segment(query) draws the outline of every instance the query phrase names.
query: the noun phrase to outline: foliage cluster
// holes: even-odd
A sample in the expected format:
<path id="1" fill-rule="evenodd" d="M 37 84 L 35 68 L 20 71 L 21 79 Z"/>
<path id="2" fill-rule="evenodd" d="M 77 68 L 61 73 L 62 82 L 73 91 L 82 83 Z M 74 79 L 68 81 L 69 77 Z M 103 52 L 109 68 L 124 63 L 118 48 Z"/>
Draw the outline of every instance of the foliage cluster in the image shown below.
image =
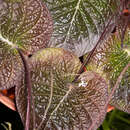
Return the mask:
<path id="1" fill-rule="evenodd" d="M 130 114 L 130 33 L 130 4 L 129 0 L 75 0 L 71 1 L 67 0 L 5 0 L 0 0 L 0 90 L 9 89 L 15 86 L 15 98 L 17 111 L 18 111 L 22 120 L 25 130 L 44 130 L 52 129 L 75 130 L 95 130 L 101 125 L 106 115 L 108 103 L 117 108 Z M 83 63 L 79 62 L 82 56 Z M 87 71 L 84 72 L 85 67 Z"/>

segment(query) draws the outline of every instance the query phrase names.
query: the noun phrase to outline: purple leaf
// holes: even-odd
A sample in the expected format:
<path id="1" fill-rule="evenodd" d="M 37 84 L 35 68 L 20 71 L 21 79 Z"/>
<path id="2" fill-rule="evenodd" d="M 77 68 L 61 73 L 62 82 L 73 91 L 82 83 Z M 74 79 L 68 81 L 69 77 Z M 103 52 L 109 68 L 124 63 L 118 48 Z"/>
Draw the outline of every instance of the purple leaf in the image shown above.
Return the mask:
<path id="1" fill-rule="evenodd" d="M 77 129 L 79 130 L 84 129 L 88 129 L 96 119 L 96 124 L 94 129 L 96 129 L 102 122 L 105 116 L 106 112 L 104 106 L 108 96 L 107 93 L 107 85 L 104 79 L 96 73 L 92 72 L 86 72 L 82 74 L 76 83 L 72 83 L 75 76 L 81 65 L 80 60 L 76 56 L 69 52 L 59 48 L 47 48 L 42 51 L 40 51 L 33 55 L 30 59 L 30 68 L 31 72 L 32 90 L 33 99 L 32 101 L 31 120 L 32 124 L 36 123 L 37 124 L 29 126 L 31 130 L 35 126 L 40 130 L 45 128 L 46 129 L 56 128 L 57 129 Z M 17 107 L 22 119 L 22 120 L 25 125 L 25 120 L 27 107 L 26 106 L 27 102 L 26 95 L 26 89 L 24 84 L 18 88 L 16 88 L 16 101 Z M 82 86 L 82 82 L 86 82 L 86 86 Z M 35 115 L 35 120 L 34 118 Z"/>

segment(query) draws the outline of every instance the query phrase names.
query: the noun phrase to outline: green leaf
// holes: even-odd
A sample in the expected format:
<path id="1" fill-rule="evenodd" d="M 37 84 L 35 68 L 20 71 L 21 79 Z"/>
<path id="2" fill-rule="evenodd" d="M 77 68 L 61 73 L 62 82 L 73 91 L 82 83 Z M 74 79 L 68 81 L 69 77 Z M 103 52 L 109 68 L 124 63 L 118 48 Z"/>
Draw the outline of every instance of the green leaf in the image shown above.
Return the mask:
<path id="1" fill-rule="evenodd" d="M 68 50 L 75 52 L 76 55 L 81 56 L 92 49 L 96 43 L 107 21 L 109 16 L 111 15 L 113 11 L 112 6 L 110 6 L 110 3 L 106 0 L 70 0 L 72 1 L 64 0 L 57 0 L 53 1 L 47 0 L 42 0 L 45 1 L 50 11 L 53 18 L 54 24 L 54 31 L 51 40 L 50 46 L 53 46 L 62 47 Z M 116 5 L 113 3 L 115 7 L 116 9 Z"/>
<path id="2" fill-rule="evenodd" d="M 108 127 L 108 123 L 105 119 L 102 125 L 104 130 L 110 130 L 109 125 Z"/>
<path id="3" fill-rule="evenodd" d="M 129 46 L 130 40 L 129 33 L 129 29 L 128 27 L 124 40 L 124 48 L 122 49 L 120 45 L 121 45 L 120 34 L 115 34 L 110 37 L 98 47 L 93 56 L 88 67 L 88 70 L 95 70 L 95 71 L 100 73 L 100 75 L 104 75 L 103 76 L 107 81 L 109 84 L 109 93 L 110 93 L 118 77 L 125 66 L 129 63 L 130 63 Z M 128 69 L 123 77 L 123 78 L 119 86 L 115 92 L 111 100 L 110 104 L 114 106 L 119 109 L 124 111 L 130 113 L 130 74 L 130 68 L 128 68 Z M 119 30 L 116 32 L 120 33 Z"/>
<path id="4" fill-rule="evenodd" d="M 56 129 L 86 129 L 90 127 L 95 120 L 96 122 L 93 128 L 97 128 L 102 122 L 104 118 L 106 111 L 104 108 L 104 105 L 107 99 L 107 85 L 105 81 L 96 73 L 92 72 L 83 73 L 79 79 L 77 83 L 71 83 L 75 76 L 81 65 L 80 61 L 79 61 L 78 57 L 69 52 L 59 48 L 47 48 L 42 51 L 40 51 L 33 55 L 30 59 L 30 65 L 32 85 L 33 85 L 32 90 L 32 99 L 31 124 L 30 129 L 35 126 L 40 130 L 44 128 L 47 129 L 55 128 Z M 17 108 L 21 116 L 22 120 L 25 124 L 26 111 L 27 107 L 26 106 L 27 102 L 26 95 L 26 90 L 25 86 L 24 81 L 22 86 L 16 88 L 16 100 Z M 83 82 L 82 81 L 84 77 L 87 86 L 78 85 Z M 34 125 L 35 123 L 36 121 L 36 125 Z"/>
<path id="5" fill-rule="evenodd" d="M 121 130 L 122 129 L 126 130 L 129 129 L 130 123 L 130 119 L 129 121 L 130 117 L 129 119 L 129 114 L 118 110 L 116 109 L 111 112 L 107 114 L 106 118 L 107 120 L 106 121 L 108 122 L 110 129 Z"/>
<path id="6" fill-rule="evenodd" d="M 12 124 L 10 122 L 5 122 L 5 124 L 1 123 L 1 125 L 4 127 L 5 130 L 12 130 Z M 5 124 L 7 124 L 5 125 Z M 7 125 L 7 126 L 6 126 Z"/>
<path id="7" fill-rule="evenodd" d="M 0 89 L 7 89 L 11 87 L 16 86 L 20 83 L 23 71 L 22 69 L 23 67 L 21 60 L 17 52 L 16 48 L 18 47 L 23 49 L 26 54 L 31 54 L 38 50 L 46 47 L 49 41 L 52 30 L 52 20 L 50 16 L 49 12 L 45 5 L 39 0 L 22 0 L 16 1 L 4 0 L 0 0 L 0 73 Z"/>

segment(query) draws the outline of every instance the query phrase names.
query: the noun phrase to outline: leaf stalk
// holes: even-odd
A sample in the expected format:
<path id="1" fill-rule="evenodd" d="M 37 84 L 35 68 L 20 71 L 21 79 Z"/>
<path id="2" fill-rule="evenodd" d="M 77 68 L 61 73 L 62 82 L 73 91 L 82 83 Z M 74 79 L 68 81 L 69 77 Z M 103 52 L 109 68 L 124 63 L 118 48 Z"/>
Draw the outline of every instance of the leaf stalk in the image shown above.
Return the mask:
<path id="1" fill-rule="evenodd" d="M 27 89 L 27 108 L 26 119 L 25 126 L 25 130 L 29 130 L 30 122 L 30 118 L 31 104 L 31 95 L 32 89 L 31 76 L 28 63 L 24 55 L 23 54 L 22 50 L 18 48 L 17 49 L 23 62 L 24 67 L 25 71 L 25 85 Z"/>

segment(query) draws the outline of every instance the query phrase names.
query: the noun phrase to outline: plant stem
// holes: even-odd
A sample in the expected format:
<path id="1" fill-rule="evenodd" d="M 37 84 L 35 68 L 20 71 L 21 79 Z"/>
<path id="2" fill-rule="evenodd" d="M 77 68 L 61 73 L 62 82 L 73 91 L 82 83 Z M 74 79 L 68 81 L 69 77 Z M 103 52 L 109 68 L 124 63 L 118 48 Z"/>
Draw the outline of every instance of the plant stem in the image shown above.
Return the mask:
<path id="1" fill-rule="evenodd" d="M 129 23 L 128 18 L 125 22 L 124 26 L 122 28 L 124 29 L 122 29 L 121 42 L 121 48 L 123 48 L 123 43 L 125 35 L 126 30 L 128 25 L 128 21 Z"/>
<path id="2" fill-rule="evenodd" d="M 116 115 L 117 118 L 126 123 L 129 125 L 130 125 L 130 121 L 118 115 Z"/>
<path id="3" fill-rule="evenodd" d="M 30 122 L 30 118 L 31 104 L 31 88 L 32 90 L 31 76 L 28 63 L 24 55 L 23 54 L 22 50 L 18 48 L 17 49 L 23 62 L 24 67 L 25 71 L 25 83 L 27 90 L 27 108 L 26 119 L 25 126 L 25 130 L 29 130 Z"/>
<path id="4" fill-rule="evenodd" d="M 103 126 L 103 130 L 110 130 L 108 122 L 105 120 L 104 121 L 102 125 Z"/>
<path id="5" fill-rule="evenodd" d="M 114 16 L 113 14 L 112 16 L 108 22 L 105 28 L 100 37 L 95 46 L 92 50 L 91 52 L 90 50 L 90 52 L 83 63 L 78 72 L 78 74 L 73 81 L 74 82 L 76 82 L 78 78 L 83 71 L 84 67 L 88 64 L 95 51 L 97 47 L 101 41 L 102 39 L 103 41 L 103 37 L 104 38 L 108 28 Z"/>
<path id="6" fill-rule="evenodd" d="M 117 110 L 115 108 L 112 112 L 108 122 L 109 127 L 112 122 L 114 118 L 116 113 L 117 113 Z"/>

